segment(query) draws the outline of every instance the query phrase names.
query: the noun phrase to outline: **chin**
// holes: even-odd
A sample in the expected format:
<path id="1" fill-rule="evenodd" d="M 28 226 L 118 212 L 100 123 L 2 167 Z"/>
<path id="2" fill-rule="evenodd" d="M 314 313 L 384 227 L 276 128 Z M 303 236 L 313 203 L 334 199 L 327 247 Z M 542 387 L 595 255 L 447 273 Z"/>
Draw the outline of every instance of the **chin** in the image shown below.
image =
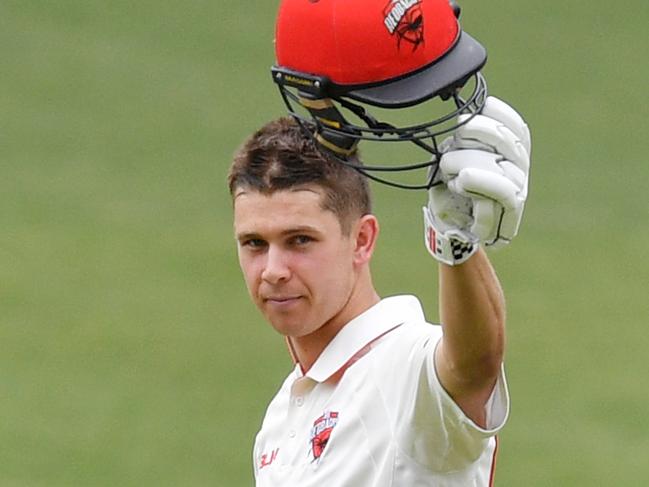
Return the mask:
<path id="1" fill-rule="evenodd" d="M 311 331 L 305 330 L 301 326 L 297 327 L 298 326 L 293 326 L 277 325 L 273 324 L 274 329 L 283 336 L 295 338 L 299 338 L 308 335 Z"/>
<path id="2" fill-rule="evenodd" d="M 307 326 L 304 325 L 304 321 L 294 322 L 275 318 L 267 317 L 268 320 L 274 329 L 279 333 L 284 336 L 298 338 L 308 335 L 314 332 L 317 327 Z"/>

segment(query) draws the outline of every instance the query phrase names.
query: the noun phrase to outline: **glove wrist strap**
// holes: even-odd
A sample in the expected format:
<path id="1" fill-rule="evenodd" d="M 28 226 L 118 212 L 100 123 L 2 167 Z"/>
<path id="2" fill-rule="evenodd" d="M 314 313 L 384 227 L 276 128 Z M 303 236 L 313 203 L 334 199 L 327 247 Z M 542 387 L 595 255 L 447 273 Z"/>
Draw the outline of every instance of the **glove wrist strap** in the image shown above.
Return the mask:
<path id="1" fill-rule="evenodd" d="M 423 210 L 424 216 L 424 234 L 426 247 L 430 254 L 438 261 L 451 266 L 458 265 L 464 263 L 477 251 L 479 247 L 478 243 L 467 242 L 461 239 L 461 235 L 452 230 L 441 231 L 435 223 L 434 218 L 428 208 L 424 206 Z"/>

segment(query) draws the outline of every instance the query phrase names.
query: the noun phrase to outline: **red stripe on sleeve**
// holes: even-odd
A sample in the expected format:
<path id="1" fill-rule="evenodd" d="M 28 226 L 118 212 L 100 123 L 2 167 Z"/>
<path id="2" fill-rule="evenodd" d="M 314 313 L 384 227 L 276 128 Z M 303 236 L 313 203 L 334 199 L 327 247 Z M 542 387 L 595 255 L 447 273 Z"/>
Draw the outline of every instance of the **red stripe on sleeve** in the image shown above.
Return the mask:
<path id="1" fill-rule="evenodd" d="M 492 458 L 492 462 L 490 474 L 489 486 L 492 487 L 494 486 L 495 475 L 497 456 L 498 448 L 499 444 L 498 437 L 494 435 L 495 445 L 494 450 Z"/>

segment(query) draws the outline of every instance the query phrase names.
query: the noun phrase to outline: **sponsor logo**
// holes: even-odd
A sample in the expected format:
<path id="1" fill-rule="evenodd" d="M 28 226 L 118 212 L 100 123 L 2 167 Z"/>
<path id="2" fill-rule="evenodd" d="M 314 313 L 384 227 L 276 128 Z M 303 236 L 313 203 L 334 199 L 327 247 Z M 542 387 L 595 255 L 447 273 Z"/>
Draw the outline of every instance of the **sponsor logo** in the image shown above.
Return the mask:
<path id="1" fill-rule="evenodd" d="M 314 86 L 314 81 L 303 78 L 298 77 L 291 75 L 284 75 L 283 79 L 287 82 L 295 85 L 310 86 Z"/>
<path id="2" fill-rule="evenodd" d="M 390 0 L 383 11 L 384 19 L 384 24 L 390 34 L 396 36 L 398 49 L 403 41 L 412 45 L 412 51 L 416 50 L 419 46 L 424 43 L 424 20 L 421 8 L 421 3 L 426 0 Z"/>
<path id="3" fill-rule="evenodd" d="M 312 429 L 310 443 L 311 449 L 312 461 L 318 461 L 329 441 L 329 439 L 334 428 L 338 422 L 339 412 L 327 411 L 324 414 L 314 421 Z"/>
<path id="4" fill-rule="evenodd" d="M 260 470 L 266 467 L 271 465 L 276 459 L 279 451 L 279 448 L 273 450 L 269 453 L 265 453 L 261 455 L 260 464 L 259 468 Z"/>

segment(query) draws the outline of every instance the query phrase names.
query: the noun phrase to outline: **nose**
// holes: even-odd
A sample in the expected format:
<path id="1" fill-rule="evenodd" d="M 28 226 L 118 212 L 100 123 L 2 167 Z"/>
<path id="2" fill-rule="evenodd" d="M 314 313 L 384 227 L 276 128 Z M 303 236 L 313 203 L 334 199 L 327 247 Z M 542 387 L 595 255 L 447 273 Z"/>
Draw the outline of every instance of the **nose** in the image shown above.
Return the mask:
<path id="1" fill-rule="evenodd" d="M 282 281 L 285 281 L 289 279 L 291 274 L 290 268 L 288 264 L 286 254 L 280 249 L 276 247 L 270 246 L 267 252 L 265 264 L 261 277 L 265 281 L 272 284 L 276 284 Z"/>

